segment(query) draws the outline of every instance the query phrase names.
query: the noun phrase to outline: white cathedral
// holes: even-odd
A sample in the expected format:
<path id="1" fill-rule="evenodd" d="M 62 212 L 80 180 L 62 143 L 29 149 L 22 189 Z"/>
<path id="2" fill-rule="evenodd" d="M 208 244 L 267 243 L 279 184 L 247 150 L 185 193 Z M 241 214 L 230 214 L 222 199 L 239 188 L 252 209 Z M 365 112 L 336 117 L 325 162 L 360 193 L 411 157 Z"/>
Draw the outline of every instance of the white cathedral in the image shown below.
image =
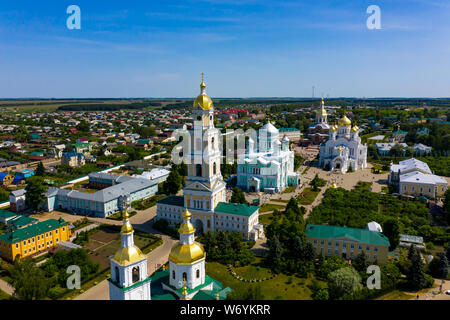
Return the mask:
<path id="1" fill-rule="evenodd" d="M 356 171 L 367 167 L 367 145 L 362 143 L 358 133 L 359 129 L 355 124 L 352 128 L 351 120 L 345 115 L 338 121 L 338 125 L 334 125 L 330 127 L 327 140 L 320 145 L 319 166 L 330 170 L 337 170 L 343 173 L 345 173 L 350 170 Z"/>
<path id="2" fill-rule="evenodd" d="M 257 192 L 262 191 L 271 193 L 278 192 L 282 192 L 287 186 L 298 186 L 300 182 L 300 173 L 294 171 L 294 152 L 289 149 L 289 139 L 285 135 L 280 143 L 279 138 L 279 130 L 269 122 L 259 129 L 258 136 L 257 146 L 255 146 L 255 142 L 250 136 L 245 152 L 238 161 L 237 174 L 237 186 L 242 189 L 252 192 Z"/>

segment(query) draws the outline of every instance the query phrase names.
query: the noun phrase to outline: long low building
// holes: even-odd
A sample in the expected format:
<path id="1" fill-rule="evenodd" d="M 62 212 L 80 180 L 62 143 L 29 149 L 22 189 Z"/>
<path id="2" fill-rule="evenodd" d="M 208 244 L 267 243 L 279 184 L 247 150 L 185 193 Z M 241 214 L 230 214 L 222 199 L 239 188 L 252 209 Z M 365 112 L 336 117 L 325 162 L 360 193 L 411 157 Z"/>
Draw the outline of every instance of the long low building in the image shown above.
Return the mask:
<path id="1" fill-rule="evenodd" d="M 444 194 L 447 189 L 447 181 L 442 177 L 432 174 L 425 174 L 419 171 L 415 171 L 404 174 L 400 176 L 399 190 L 401 195 L 418 196 L 425 196 L 431 198 L 441 198 Z"/>
<path id="2" fill-rule="evenodd" d="M 433 174 L 427 163 L 413 158 L 402 161 L 397 164 L 391 164 L 388 179 L 389 184 L 395 187 L 401 195 L 412 196 L 425 196 L 431 198 L 436 198 L 438 199 L 442 197 L 447 189 L 448 184 L 445 178 Z"/>
<path id="3" fill-rule="evenodd" d="M 255 240 L 263 234 L 263 228 L 259 221 L 259 207 L 250 205 L 233 203 L 219 202 L 215 208 L 213 216 L 211 220 L 206 220 L 205 227 L 210 230 L 229 232 L 238 232 L 242 234 L 244 239 L 248 239 Z M 156 219 L 163 219 L 168 221 L 170 225 L 174 226 L 182 222 L 182 214 L 185 208 L 184 203 L 184 198 L 181 196 L 171 196 L 158 201 L 157 214 Z M 199 234 L 203 232 L 203 221 L 195 220 L 194 223 Z"/>
<path id="4" fill-rule="evenodd" d="M 336 255 L 348 260 L 352 260 L 362 252 L 364 252 L 368 261 L 372 262 L 376 261 L 383 264 L 387 262 L 387 258 L 390 244 L 389 240 L 385 235 L 380 232 L 372 231 L 365 229 L 361 229 L 337 226 L 325 225 L 319 225 L 307 224 L 306 231 L 307 241 L 313 245 L 317 255 L 329 256 Z"/>
<path id="5" fill-rule="evenodd" d="M 72 213 L 100 217 L 105 217 L 123 210 L 121 198 L 126 197 L 129 205 L 134 201 L 143 200 L 149 198 L 157 193 L 158 187 L 157 182 L 148 179 L 123 176 L 115 176 L 114 183 L 106 188 L 93 193 L 88 193 L 72 190 L 62 189 L 51 187 L 46 194 L 46 200 L 43 204 L 43 209 L 47 211 L 60 210 L 68 211 Z M 96 174 L 92 176 L 97 181 L 101 178 Z M 107 181 L 106 175 L 103 175 L 103 181 Z"/>
<path id="6" fill-rule="evenodd" d="M 59 220 L 51 219 L 33 224 L 26 227 L 8 232 L 0 235 L 0 256 L 9 261 L 13 261 L 18 258 L 22 258 L 34 255 L 47 250 L 52 247 L 57 245 L 62 241 L 68 241 L 71 235 L 69 228 L 69 223 L 60 218 Z"/>

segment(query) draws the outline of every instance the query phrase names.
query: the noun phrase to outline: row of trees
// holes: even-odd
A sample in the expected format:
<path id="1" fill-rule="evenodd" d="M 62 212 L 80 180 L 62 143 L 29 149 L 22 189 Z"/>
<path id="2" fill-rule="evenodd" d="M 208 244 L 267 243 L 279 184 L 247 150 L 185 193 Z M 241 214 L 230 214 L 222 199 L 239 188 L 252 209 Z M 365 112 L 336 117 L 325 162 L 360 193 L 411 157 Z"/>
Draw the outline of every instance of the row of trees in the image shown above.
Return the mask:
<path id="1" fill-rule="evenodd" d="M 304 275 L 310 267 L 315 255 L 314 250 L 311 244 L 306 242 L 305 223 L 303 216 L 306 212 L 304 207 L 299 207 L 297 198 L 292 197 L 286 206 L 285 210 L 281 212 L 274 210 L 272 222 L 267 226 L 265 231 L 269 248 L 269 253 L 267 257 L 267 262 L 271 267 L 274 272 L 294 273 L 298 272 Z"/>
<path id="2" fill-rule="evenodd" d="M 48 297 L 54 299 L 58 298 L 67 291 L 66 284 L 68 278 L 71 274 L 66 272 L 67 268 L 72 265 L 80 266 L 81 276 L 81 283 L 84 283 L 97 274 L 99 268 L 99 264 L 91 261 L 87 253 L 84 249 L 75 249 L 70 251 L 62 250 L 58 251 L 44 263 L 41 267 L 37 267 L 32 259 L 18 259 L 11 268 L 7 270 L 11 278 L 11 283 L 14 288 L 14 296 L 21 300 L 36 300 Z"/>
<path id="3" fill-rule="evenodd" d="M 417 200 L 403 201 L 390 195 L 386 195 L 370 192 L 361 188 L 355 189 L 348 191 L 342 188 L 328 189 L 325 193 L 322 202 L 312 210 L 308 222 L 314 224 L 326 224 L 351 227 L 356 228 L 365 228 L 366 224 L 371 221 L 376 221 L 386 228 L 384 232 L 391 242 L 391 249 L 395 248 L 398 242 L 397 238 L 399 233 L 423 236 L 426 242 L 430 241 L 436 244 L 441 245 L 450 241 L 449 227 L 432 225 L 432 217 L 428 212 L 425 200 Z"/>
<path id="4" fill-rule="evenodd" d="M 210 230 L 197 239 L 203 244 L 206 251 L 206 257 L 207 261 L 216 261 L 225 264 L 231 264 L 235 266 L 244 266 L 249 264 L 253 261 L 255 257 L 249 246 L 249 242 L 244 242 L 242 234 L 238 232 L 211 231 Z"/>

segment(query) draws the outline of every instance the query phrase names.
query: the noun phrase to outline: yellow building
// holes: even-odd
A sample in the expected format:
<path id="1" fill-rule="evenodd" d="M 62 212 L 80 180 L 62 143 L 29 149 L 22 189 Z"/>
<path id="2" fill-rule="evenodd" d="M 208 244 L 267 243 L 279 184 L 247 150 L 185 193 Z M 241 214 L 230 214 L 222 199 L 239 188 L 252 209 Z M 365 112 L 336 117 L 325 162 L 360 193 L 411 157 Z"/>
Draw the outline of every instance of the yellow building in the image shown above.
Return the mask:
<path id="1" fill-rule="evenodd" d="M 425 196 L 425 197 L 438 199 L 442 198 L 448 186 L 446 179 L 442 177 L 433 174 L 427 163 L 421 161 L 414 158 L 401 161 L 397 164 L 391 164 L 388 180 L 389 185 L 396 187 L 401 195 L 408 196 Z"/>
<path id="2" fill-rule="evenodd" d="M 30 256 L 46 250 L 56 245 L 61 241 L 68 241 L 70 236 L 69 223 L 60 218 L 59 220 L 51 219 L 30 225 L 27 227 L 19 229 L 0 235 L 0 256 L 9 261 L 14 261 L 15 259 Z"/>
<path id="3" fill-rule="evenodd" d="M 365 252 L 367 261 L 372 262 L 376 261 L 382 264 L 386 263 L 389 250 L 390 243 L 388 238 L 380 232 L 372 231 L 364 229 L 325 225 L 319 225 L 307 224 L 306 231 L 307 241 L 312 244 L 317 255 L 330 256 L 337 255 L 347 260 L 356 258 L 361 252 Z"/>

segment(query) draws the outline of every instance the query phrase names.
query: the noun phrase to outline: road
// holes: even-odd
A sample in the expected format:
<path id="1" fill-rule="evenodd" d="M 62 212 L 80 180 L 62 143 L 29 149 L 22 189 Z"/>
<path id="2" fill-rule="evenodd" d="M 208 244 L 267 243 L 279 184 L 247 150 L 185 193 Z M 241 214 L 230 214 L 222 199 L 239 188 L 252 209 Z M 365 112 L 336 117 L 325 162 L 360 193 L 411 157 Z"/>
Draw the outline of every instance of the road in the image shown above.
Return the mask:
<path id="1" fill-rule="evenodd" d="M 13 295 L 14 289 L 12 286 L 5 281 L 1 279 L 0 280 L 0 289 L 9 295 Z"/>

